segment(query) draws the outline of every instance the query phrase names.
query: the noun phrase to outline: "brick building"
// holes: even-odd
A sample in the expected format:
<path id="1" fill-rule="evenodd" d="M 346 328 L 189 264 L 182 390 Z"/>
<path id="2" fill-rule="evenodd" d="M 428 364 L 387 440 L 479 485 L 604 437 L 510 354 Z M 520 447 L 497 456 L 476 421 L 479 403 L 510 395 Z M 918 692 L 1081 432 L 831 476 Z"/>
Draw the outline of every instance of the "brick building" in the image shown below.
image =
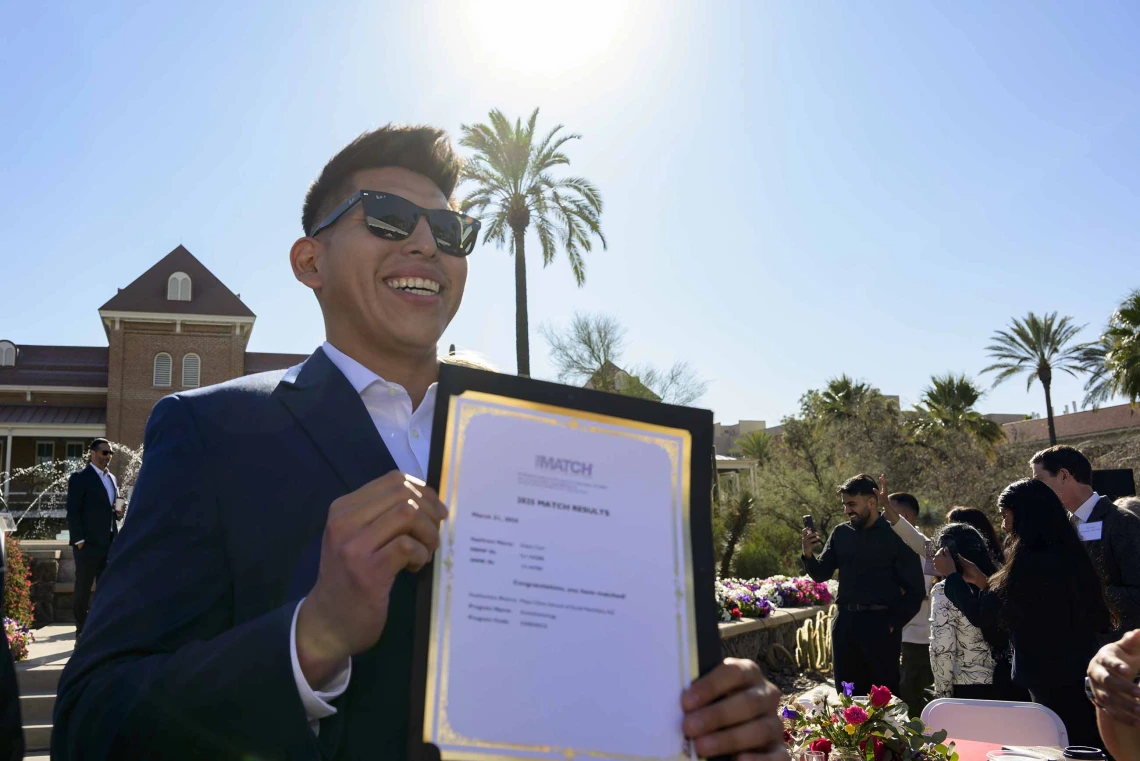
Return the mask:
<path id="1" fill-rule="evenodd" d="M 0 340 L 0 470 L 7 473 L 45 461 L 84 457 L 87 442 L 98 435 L 136 448 L 142 443 L 146 422 L 155 403 L 162 397 L 186 389 L 218 383 L 244 375 L 292 366 L 305 359 L 303 355 L 246 352 L 246 347 L 255 322 L 255 314 L 183 246 L 177 247 L 97 310 L 107 337 L 107 347 L 48 346 L 22 345 L 12 340 Z"/>

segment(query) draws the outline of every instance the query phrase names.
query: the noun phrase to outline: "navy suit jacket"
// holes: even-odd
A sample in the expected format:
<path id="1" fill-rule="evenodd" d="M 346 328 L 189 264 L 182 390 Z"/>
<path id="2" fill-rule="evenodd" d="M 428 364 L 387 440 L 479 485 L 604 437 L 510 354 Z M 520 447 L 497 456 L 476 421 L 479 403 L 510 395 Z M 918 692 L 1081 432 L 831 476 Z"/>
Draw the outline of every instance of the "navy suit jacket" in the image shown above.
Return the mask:
<path id="1" fill-rule="evenodd" d="M 276 371 L 165 398 L 154 409 L 146 430 L 144 463 L 132 497 L 131 517 L 114 546 L 82 638 L 62 677 L 54 718 L 52 759 L 313 759 L 400 758 L 405 757 L 414 624 L 413 576 L 401 573 L 392 590 L 387 627 L 376 647 L 353 659 L 350 687 L 334 704 L 339 713 L 321 722 L 319 738 L 310 730 L 293 676 L 289 637 L 295 607 L 316 581 L 323 530 L 331 502 L 396 468 L 356 391 L 319 349 L 291 383 Z"/>
<path id="2" fill-rule="evenodd" d="M 87 465 L 81 470 L 69 476 L 66 508 L 71 545 L 81 540 L 85 542 L 85 549 L 107 551 L 118 530 L 114 514 L 113 501 L 108 498 L 106 487 L 91 465 Z M 118 492 L 117 485 L 115 491 L 117 498 Z"/>

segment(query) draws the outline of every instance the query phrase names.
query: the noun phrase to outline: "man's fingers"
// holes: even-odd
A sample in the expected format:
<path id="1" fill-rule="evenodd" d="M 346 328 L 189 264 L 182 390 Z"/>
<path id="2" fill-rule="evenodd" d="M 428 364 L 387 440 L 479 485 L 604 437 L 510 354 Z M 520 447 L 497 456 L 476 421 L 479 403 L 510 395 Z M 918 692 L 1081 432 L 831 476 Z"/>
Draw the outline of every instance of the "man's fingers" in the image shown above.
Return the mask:
<path id="1" fill-rule="evenodd" d="M 682 707 L 687 712 L 694 711 L 726 695 L 752 686 L 765 684 L 765 680 L 757 664 L 749 660 L 735 659 L 726 660 L 697 681 L 685 691 L 682 697 Z M 772 687 L 771 691 L 775 693 L 774 697 L 768 698 L 774 707 L 779 699 L 779 691 Z"/>
<path id="2" fill-rule="evenodd" d="M 426 546 L 410 536 L 405 534 L 397 537 L 379 550 L 375 556 L 377 565 L 385 578 L 393 577 L 404 569 L 414 572 L 419 570 L 431 560 L 431 553 Z"/>
<path id="3" fill-rule="evenodd" d="M 761 718 L 707 735 L 696 738 L 696 748 L 699 756 L 707 758 L 717 756 L 744 752 L 765 750 L 774 745 L 778 748 L 783 748 L 783 725 L 775 715 Z"/>
<path id="4" fill-rule="evenodd" d="M 762 753 L 749 752 L 736 754 L 733 761 L 789 761 L 790 756 L 786 747 L 781 747 L 777 749 Z"/>
<path id="5" fill-rule="evenodd" d="M 404 503 L 376 516 L 374 520 L 361 528 L 348 543 L 351 552 L 375 553 L 402 535 L 410 536 L 432 552 L 439 547 L 439 535 L 438 522 L 421 509 L 413 501 L 409 500 Z"/>
<path id="6" fill-rule="evenodd" d="M 1099 659 L 1092 664 L 1089 670 L 1090 679 L 1093 687 L 1111 693 L 1118 694 L 1127 699 L 1140 700 L 1140 688 L 1129 679 L 1117 674 L 1129 674 L 1127 670 L 1122 671 L 1115 667 L 1104 663 L 1103 659 Z M 1140 710 L 1140 703 L 1137 703 L 1138 710 Z"/>
<path id="7" fill-rule="evenodd" d="M 763 694 L 758 690 L 747 690 L 738 692 L 686 715 L 683 722 L 684 733 L 689 737 L 699 737 L 727 727 L 738 725 L 763 715 L 767 706 Z"/>

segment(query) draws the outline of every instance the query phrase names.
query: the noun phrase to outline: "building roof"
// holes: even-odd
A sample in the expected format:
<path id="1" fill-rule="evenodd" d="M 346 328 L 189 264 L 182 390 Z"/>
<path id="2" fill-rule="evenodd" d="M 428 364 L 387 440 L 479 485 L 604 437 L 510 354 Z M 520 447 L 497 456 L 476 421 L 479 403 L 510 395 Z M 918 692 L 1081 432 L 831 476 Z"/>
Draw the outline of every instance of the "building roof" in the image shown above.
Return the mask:
<path id="1" fill-rule="evenodd" d="M 1128 403 L 1114 406 L 1067 414 L 1055 415 L 1054 421 L 1055 429 L 1058 440 L 1113 432 L 1123 430 L 1140 428 L 1140 409 L 1132 410 Z M 1012 442 L 1048 441 L 1048 423 L 1046 417 L 1009 423 L 1002 426 L 1008 440 Z"/>
<path id="2" fill-rule="evenodd" d="M 249 318 L 256 316 L 249 308 L 194 256 L 184 246 L 180 245 L 117 294 L 101 307 L 100 311 L 185 314 Z M 192 279 L 191 301 L 171 301 L 167 299 L 168 280 L 175 272 L 183 272 Z"/>
<path id="3" fill-rule="evenodd" d="M 244 356 L 244 374 L 249 375 L 269 371 L 287 369 L 301 363 L 307 359 L 309 355 L 299 354 L 275 353 L 246 352 Z"/>
<path id="4" fill-rule="evenodd" d="M 107 388 L 108 382 L 108 347 L 17 345 L 18 352 L 15 366 L 0 366 L 0 386 L 46 386 Z"/>
<path id="5" fill-rule="evenodd" d="M 106 421 L 106 409 L 102 407 L 70 407 L 55 405 L 31 405 L 27 406 L 9 405 L 0 405 L 0 424 L 65 425 L 103 425 Z"/>

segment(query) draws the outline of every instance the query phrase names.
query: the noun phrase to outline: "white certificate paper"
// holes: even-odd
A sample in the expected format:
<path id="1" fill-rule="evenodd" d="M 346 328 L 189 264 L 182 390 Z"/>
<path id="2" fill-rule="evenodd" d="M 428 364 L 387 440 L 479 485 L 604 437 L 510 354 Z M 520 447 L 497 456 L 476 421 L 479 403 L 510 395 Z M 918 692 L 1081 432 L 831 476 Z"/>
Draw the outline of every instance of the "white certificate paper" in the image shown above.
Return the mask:
<path id="1" fill-rule="evenodd" d="M 439 491 L 450 511 L 436 556 L 423 740 L 439 747 L 442 759 L 572 759 L 577 756 L 627 761 L 694 758 L 682 731 L 681 693 L 699 673 L 694 619 L 688 502 L 691 444 L 688 431 L 557 408 L 469 390 L 451 399 Z"/>

